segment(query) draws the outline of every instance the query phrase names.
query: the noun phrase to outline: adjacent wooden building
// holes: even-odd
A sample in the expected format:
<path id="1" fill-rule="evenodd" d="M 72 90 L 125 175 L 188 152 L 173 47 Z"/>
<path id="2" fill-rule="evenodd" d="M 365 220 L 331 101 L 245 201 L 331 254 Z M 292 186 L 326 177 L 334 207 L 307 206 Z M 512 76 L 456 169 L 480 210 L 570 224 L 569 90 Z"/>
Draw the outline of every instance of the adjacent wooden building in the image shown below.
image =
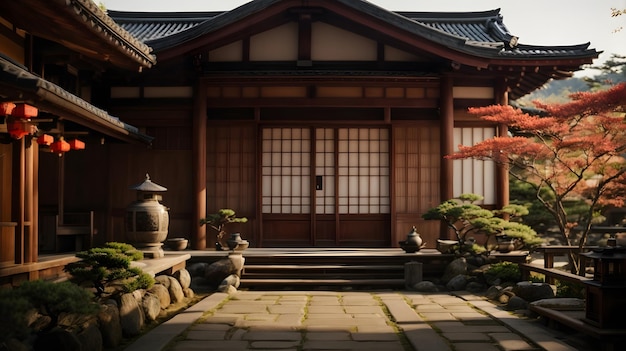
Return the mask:
<path id="1" fill-rule="evenodd" d="M 170 236 L 188 237 L 194 249 L 213 247 L 214 233 L 198 225 L 200 218 L 221 208 L 232 208 L 250 221 L 235 228 L 255 247 L 393 247 L 415 225 L 430 248 L 444 232 L 439 224 L 421 220 L 422 213 L 444 200 L 469 191 L 485 196 L 484 206 L 500 206 L 508 202 L 507 172 L 487 162 L 446 160 L 456 145 L 472 143 L 507 132 L 506 126 L 485 124 L 465 113 L 469 106 L 505 104 L 540 87 L 549 80 L 566 78 L 600 54 L 587 44 L 551 47 L 521 44 L 507 29 L 499 10 L 461 13 L 392 12 L 365 1 L 339 0 L 256 0 L 227 12 L 174 13 L 101 11 L 87 0 L 55 1 L 26 0 L 0 3 L 2 59 L 14 66 L 3 69 L 1 101 L 32 104 L 43 111 L 47 122 L 38 124 L 41 131 L 49 124 L 87 139 L 86 149 L 59 156 L 45 154 L 27 137 L 15 141 L 4 135 L 2 149 L 2 223 L 18 223 L 14 234 L 2 234 L 3 261 L 26 262 L 7 258 L 4 248 L 23 242 L 35 258 L 37 250 L 54 250 L 55 226 L 42 223 L 43 216 L 93 211 L 94 233 L 90 242 L 123 241 L 125 208 L 135 197 L 128 187 L 143 180 L 145 174 L 168 189 L 162 200 L 170 209 Z M 30 99 L 23 98 L 23 85 L 12 82 L 24 75 L 40 83 L 53 82 L 71 96 L 67 110 L 55 109 L 47 91 L 31 87 Z M 73 118 L 80 108 L 98 112 Z"/>

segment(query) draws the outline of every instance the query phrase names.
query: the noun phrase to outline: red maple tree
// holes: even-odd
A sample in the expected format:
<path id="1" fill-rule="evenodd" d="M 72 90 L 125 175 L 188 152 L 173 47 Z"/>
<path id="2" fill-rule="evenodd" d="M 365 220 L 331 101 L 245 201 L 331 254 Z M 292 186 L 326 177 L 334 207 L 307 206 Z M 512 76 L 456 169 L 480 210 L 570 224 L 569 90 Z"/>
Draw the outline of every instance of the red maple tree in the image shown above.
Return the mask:
<path id="1" fill-rule="evenodd" d="M 581 92 L 570 95 L 571 102 L 563 104 L 546 104 L 534 102 L 536 107 L 543 111 L 542 116 L 529 114 L 510 106 L 496 105 L 478 108 L 470 108 L 469 112 L 491 122 L 508 125 L 511 135 L 494 137 L 470 146 L 459 146 L 459 151 L 446 157 L 454 159 L 470 158 L 494 161 L 507 167 L 511 176 L 532 186 L 536 191 L 536 197 L 554 218 L 565 242 L 572 245 L 584 246 L 591 226 L 592 215 L 606 206 L 623 207 L 626 187 L 626 164 L 623 156 L 626 151 L 626 123 L 624 112 L 626 104 L 626 84 L 620 84 L 607 90 L 593 93 Z M 568 216 L 564 203 L 571 199 L 583 199 L 589 205 L 585 223 L 577 223 Z M 582 273 L 579 263 L 573 255 L 570 259 L 573 272 Z M 577 243 L 571 229 L 582 226 L 580 237 Z"/>

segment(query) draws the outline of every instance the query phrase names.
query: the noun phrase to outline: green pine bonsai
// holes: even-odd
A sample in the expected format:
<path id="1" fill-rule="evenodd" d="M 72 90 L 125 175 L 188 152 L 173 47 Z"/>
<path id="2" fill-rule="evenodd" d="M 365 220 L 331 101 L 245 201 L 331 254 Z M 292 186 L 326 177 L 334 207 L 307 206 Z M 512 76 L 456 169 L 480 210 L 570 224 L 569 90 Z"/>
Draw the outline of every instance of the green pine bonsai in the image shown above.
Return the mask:
<path id="1" fill-rule="evenodd" d="M 216 247 L 219 251 L 223 247 L 227 247 L 224 237 L 226 233 L 225 226 L 230 223 L 247 223 L 247 217 L 237 217 L 234 210 L 226 208 L 223 209 L 221 209 L 216 213 L 210 214 L 206 217 L 200 220 L 200 225 L 207 225 L 216 231 L 217 231 L 216 242 Z"/>
<path id="2" fill-rule="evenodd" d="M 86 251 L 79 252 L 75 255 L 83 260 L 66 265 L 64 270 L 72 275 L 72 281 L 81 284 L 85 282 L 90 282 L 95 289 L 96 296 L 102 297 L 105 292 L 109 295 L 121 292 L 131 292 L 138 289 L 146 289 L 151 287 L 154 283 L 154 279 L 139 268 L 135 267 L 131 267 L 131 262 L 143 259 L 143 253 L 137 250 L 131 245 L 123 243 L 110 242 L 101 248 L 93 248 Z"/>

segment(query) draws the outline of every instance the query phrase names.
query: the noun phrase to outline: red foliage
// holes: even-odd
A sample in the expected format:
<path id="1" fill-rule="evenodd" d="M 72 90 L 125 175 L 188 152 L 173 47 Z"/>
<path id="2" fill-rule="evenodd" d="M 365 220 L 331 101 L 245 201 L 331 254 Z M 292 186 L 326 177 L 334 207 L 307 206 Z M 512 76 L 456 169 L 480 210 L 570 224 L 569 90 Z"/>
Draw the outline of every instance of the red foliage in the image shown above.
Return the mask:
<path id="1" fill-rule="evenodd" d="M 626 84 L 621 84 L 605 91 L 593 93 L 577 93 L 571 95 L 572 101 L 568 103 L 551 105 L 535 102 L 536 106 L 547 112 L 548 117 L 534 116 L 512 107 L 498 105 L 469 109 L 470 113 L 480 116 L 484 120 L 508 126 L 514 136 L 510 137 L 502 136 L 489 139 L 470 146 L 459 146 L 459 151 L 446 157 L 453 159 L 473 158 L 478 159 L 488 159 L 508 166 L 510 172 L 515 176 L 539 187 L 549 188 L 558 202 L 570 197 L 586 198 L 594 211 L 603 205 L 624 206 L 623 194 L 626 189 L 626 163 L 621 155 L 626 153 L 626 124 L 622 107 L 626 106 Z M 547 208 L 556 216 L 561 216 L 561 230 L 568 233 L 570 224 L 565 222 L 566 214 L 562 212 L 562 203 L 545 203 Z"/>

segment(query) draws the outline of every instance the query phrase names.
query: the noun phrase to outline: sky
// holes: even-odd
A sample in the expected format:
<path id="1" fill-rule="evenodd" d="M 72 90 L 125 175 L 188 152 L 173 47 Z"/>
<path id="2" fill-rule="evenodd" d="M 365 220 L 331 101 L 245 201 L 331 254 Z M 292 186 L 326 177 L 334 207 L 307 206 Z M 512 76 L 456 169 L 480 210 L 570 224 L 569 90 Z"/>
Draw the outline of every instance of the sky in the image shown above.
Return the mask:
<path id="1" fill-rule="evenodd" d="M 593 64 L 601 64 L 613 54 L 626 55 L 626 15 L 611 18 L 611 8 L 626 9 L 626 0 L 526 0 L 520 1 L 508 0 L 371 0 L 369 2 L 391 11 L 441 11 L 450 12 L 483 11 L 500 8 L 504 23 L 512 35 L 519 37 L 519 43 L 535 45 L 569 45 L 591 42 L 590 47 L 603 52 Z M 182 0 L 178 1 L 166 0 L 94 0 L 102 3 L 108 10 L 157 12 L 164 11 L 178 12 L 197 11 L 228 11 L 248 2 L 248 0 Z M 595 71 L 587 71 L 576 74 L 576 76 L 593 75 Z"/>

